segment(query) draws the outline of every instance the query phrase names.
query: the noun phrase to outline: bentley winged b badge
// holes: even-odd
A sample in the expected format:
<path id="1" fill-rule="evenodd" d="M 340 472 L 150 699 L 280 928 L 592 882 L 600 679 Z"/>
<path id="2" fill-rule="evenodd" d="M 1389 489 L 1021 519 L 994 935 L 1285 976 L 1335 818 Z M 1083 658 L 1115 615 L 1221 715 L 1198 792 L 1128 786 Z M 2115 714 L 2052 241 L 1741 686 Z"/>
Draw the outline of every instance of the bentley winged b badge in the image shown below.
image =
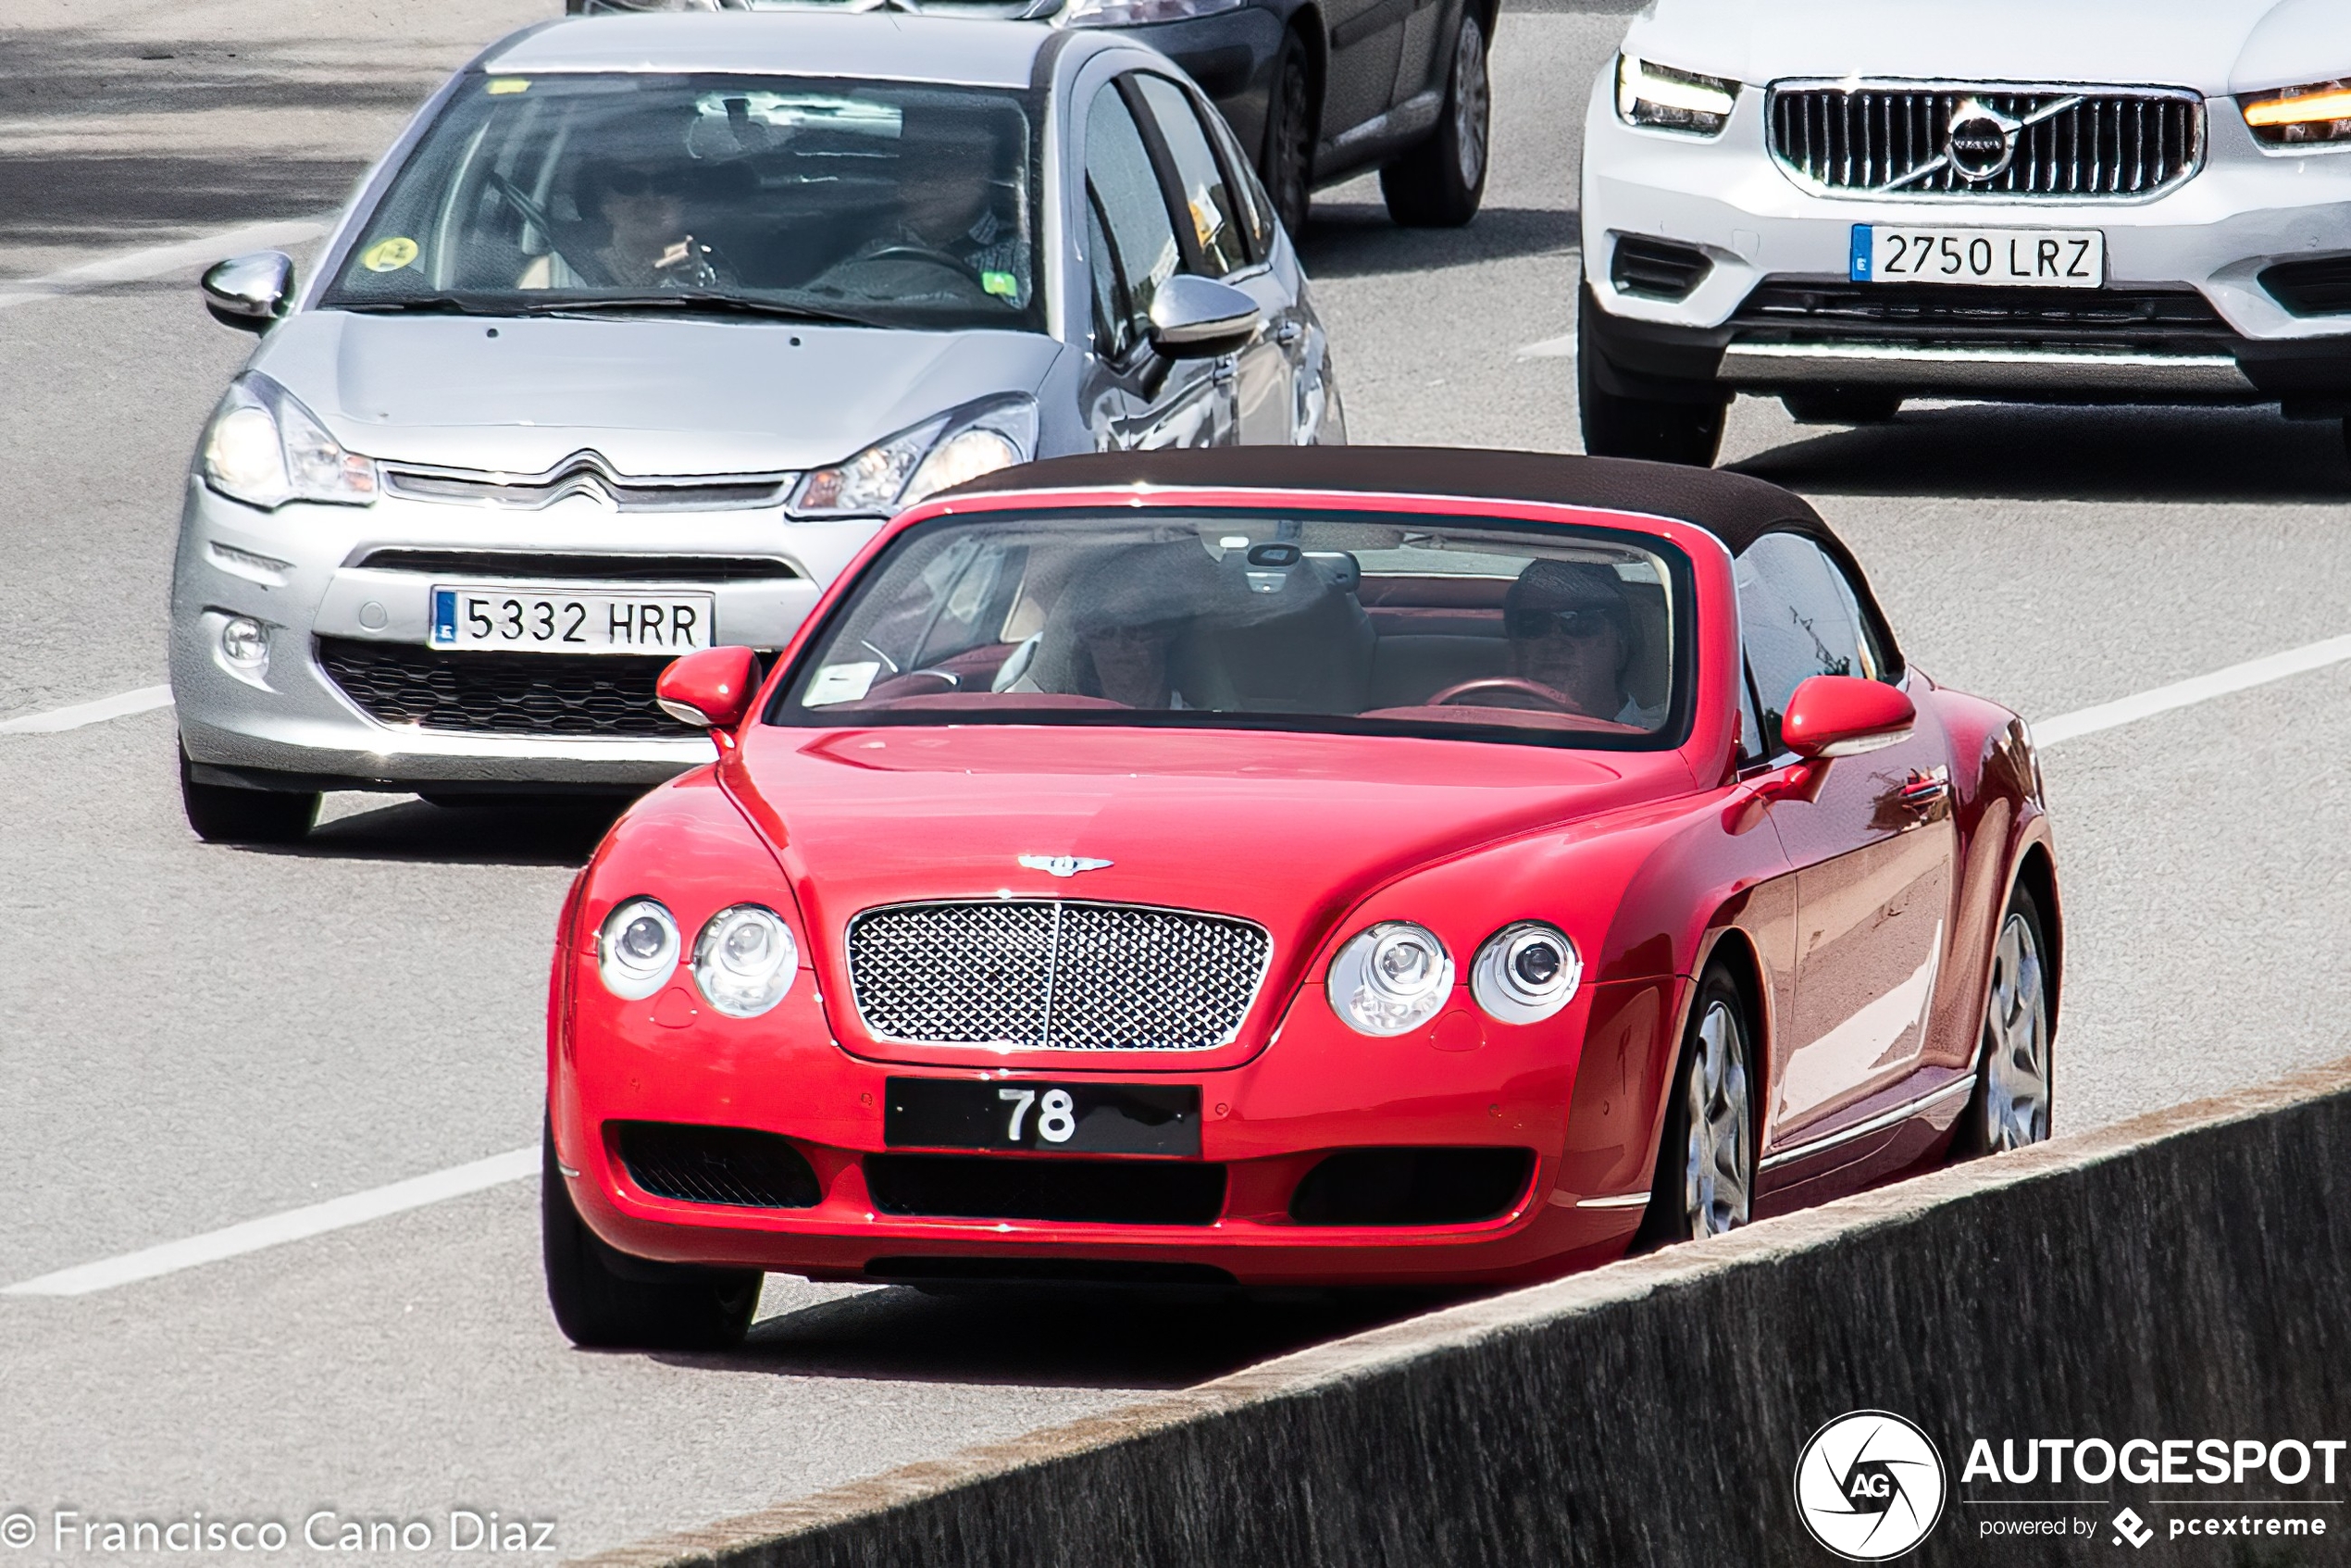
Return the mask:
<path id="1" fill-rule="evenodd" d="M 1018 857 L 1018 864 L 1025 868 L 1043 872 L 1061 878 L 1070 877 L 1081 872 L 1110 867 L 1111 860 L 1064 855 L 1054 856 L 1024 854 Z"/>

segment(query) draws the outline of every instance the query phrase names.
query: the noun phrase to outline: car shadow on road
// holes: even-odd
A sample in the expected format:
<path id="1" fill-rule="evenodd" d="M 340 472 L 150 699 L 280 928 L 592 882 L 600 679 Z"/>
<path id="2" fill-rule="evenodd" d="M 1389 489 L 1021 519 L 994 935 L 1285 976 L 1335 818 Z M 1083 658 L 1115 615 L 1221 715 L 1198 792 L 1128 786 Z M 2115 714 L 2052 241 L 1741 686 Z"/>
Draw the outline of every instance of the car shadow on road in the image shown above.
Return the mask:
<path id="1" fill-rule="evenodd" d="M 1808 434 L 1726 467 L 1805 493 L 2032 500 L 2341 503 L 2351 492 L 2351 460 L 2336 421 L 2288 421 L 2272 408 L 2072 407 L 1972 404 L 1908 409 L 1891 423 Z"/>
<path id="2" fill-rule="evenodd" d="M 1368 203 L 1316 203 L 1299 249 L 1310 279 L 1341 279 L 1435 271 L 1491 261 L 1536 255 L 1574 254 L 1578 242 L 1578 215 L 1573 210 L 1488 206 L 1470 225 L 1458 229 L 1408 229 L 1395 225 L 1380 205 Z"/>
<path id="3" fill-rule="evenodd" d="M 477 865 L 571 866 L 584 865 L 628 801 L 601 797 L 553 797 L 446 807 L 402 796 L 321 823 L 302 841 L 291 845 L 254 846 L 247 852 L 293 857 Z"/>
<path id="4" fill-rule="evenodd" d="M 1466 1299 L 1421 1291 L 1319 1292 L 1270 1300 L 1233 1294 L 1194 1297 L 1036 1289 L 933 1297 L 908 1288 L 886 1288 L 784 1312 L 756 1323 L 740 1350 L 724 1354 L 661 1356 L 677 1364 L 789 1375 L 914 1382 L 1165 1390 L 1188 1387 L 1273 1357 Z"/>

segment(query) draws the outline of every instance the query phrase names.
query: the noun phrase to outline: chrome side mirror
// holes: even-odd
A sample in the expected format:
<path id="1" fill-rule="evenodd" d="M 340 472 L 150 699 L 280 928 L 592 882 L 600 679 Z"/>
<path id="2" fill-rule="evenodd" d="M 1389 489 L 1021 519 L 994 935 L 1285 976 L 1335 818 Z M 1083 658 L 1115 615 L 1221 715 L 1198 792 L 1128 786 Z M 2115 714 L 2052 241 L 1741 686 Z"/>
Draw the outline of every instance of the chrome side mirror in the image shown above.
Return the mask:
<path id="1" fill-rule="evenodd" d="M 1218 357 L 1244 347 L 1257 332 L 1263 316 L 1252 295 L 1231 285 L 1189 274 L 1177 274 L 1158 288 L 1151 305 L 1149 336 L 1153 348 L 1169 359 Z"/>
<path id="2" fill-rule="evenodd" d="M 203 274 L 200 286 L 208 313 L 220 323 L 237 330 L 259 333 L 267 330 L 286 314 L 293 290 L 294 263 L 282 252 L 265 251 L 234 257 L 216 264 Z"/>

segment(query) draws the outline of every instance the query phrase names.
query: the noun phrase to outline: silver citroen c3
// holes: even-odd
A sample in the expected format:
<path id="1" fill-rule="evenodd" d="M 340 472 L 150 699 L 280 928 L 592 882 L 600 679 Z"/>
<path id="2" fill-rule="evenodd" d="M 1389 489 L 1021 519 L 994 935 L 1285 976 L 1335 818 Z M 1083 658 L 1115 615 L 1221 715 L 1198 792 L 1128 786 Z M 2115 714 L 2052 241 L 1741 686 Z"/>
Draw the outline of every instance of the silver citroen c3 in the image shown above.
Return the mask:
<path id="1" fill-rule="evenodd" d="M 640 17 L 544 24 L 496 44 L 438 93 L 362 188 L 302 289 L 277 252 L 231 259 L 204 280 L 216 318 L 264 335 L 202 436 L 189 480 L 174 579 L 171 666 L 188 820 L 206 840 L 282 842 L 309 831 L 323 790 L 392 789 L 447 802 L 487 792 L 640 790 L 711 754 L 655 704 L 654 678 L 670 658 L 715 643 L 777 649 L 885 517 L 941 488 L 1031 457 L 1150 445 L 1344 441 L 1326 342 L 1291 245 L 1222 118 L 1164 56 L 1121 39 L 1028 25 L 870 13 Z"/>

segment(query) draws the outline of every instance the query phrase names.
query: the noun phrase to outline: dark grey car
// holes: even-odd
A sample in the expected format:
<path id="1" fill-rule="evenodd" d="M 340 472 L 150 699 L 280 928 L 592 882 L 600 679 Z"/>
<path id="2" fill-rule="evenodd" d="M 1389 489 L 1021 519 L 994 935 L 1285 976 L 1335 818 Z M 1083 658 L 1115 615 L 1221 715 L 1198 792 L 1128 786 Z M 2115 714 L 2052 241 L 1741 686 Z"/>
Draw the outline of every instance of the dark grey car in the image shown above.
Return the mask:
<path id="1" fill-rule="evenodd" d="M 1176 59 L 1213 98 L 1255 161 L 1278 214 L 1293 234 L 1302 231 L 1312 191 L 1376 167 L 1390 217 L 1407 226 L 1456 226 L 1469 222 L 1481 203 L 1486 170 L 1490 100 L 1487 64 L 1499 0 L 566 0 L 574 15 L 653 10 L 869 9 L 1041 20 L 1062 27 L 1113 29 Z"/>

